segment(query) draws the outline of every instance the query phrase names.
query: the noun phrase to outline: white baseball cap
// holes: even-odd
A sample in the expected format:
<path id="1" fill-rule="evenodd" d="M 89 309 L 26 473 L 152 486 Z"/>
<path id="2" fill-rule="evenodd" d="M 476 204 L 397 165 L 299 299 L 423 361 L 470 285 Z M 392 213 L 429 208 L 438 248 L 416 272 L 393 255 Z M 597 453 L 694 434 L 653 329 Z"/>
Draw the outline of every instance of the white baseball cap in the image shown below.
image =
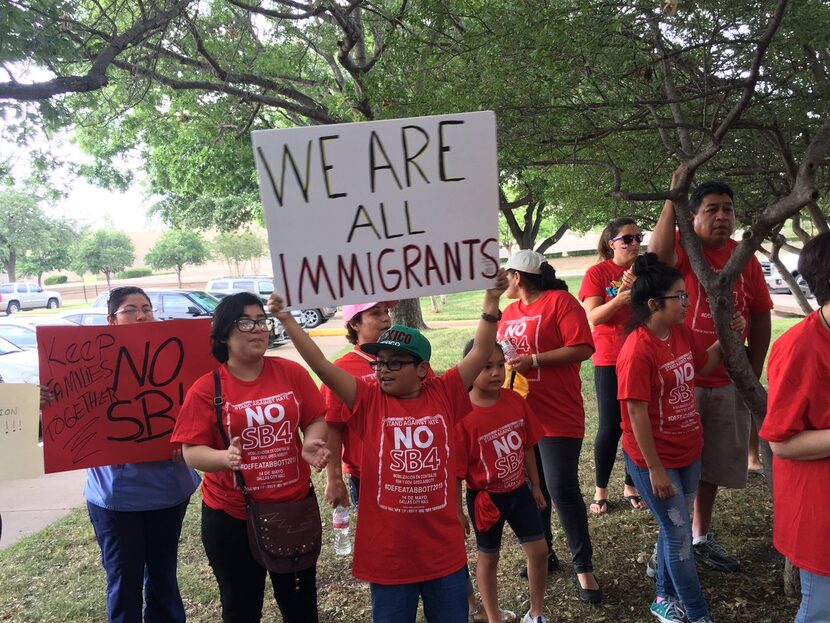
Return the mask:
<path id="1" fill-rule="evenodd" d="M 533 274 L 541 274 L 541 264 L 546 261 L 544 255 L 531 250 L 520 250 L 511 256 L 504 267 L 509 270 L 513 270 Z"/>

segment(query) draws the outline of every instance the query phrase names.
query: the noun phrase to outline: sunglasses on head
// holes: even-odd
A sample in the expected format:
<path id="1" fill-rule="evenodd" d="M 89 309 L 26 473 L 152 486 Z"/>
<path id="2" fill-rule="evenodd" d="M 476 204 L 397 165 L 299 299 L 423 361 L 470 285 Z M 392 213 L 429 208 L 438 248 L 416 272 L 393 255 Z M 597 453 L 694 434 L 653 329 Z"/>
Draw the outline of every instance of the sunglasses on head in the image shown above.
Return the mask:
<path id="1" fill-rule="evenodd" d="M 644 238 L 643 234 L 630 234 L 622 235 L 612 238 L 611 241 L 622 241 L 626 245 L 632 244 L 636 240 L 637 244 L 642 243 Z"/>

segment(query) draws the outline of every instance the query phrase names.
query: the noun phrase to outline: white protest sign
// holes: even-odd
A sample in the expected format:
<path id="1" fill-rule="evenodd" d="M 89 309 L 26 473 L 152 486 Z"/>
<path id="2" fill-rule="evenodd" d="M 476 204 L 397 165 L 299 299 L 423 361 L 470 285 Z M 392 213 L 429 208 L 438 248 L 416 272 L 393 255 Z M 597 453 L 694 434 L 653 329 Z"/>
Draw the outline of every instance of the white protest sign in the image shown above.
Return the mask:
<path id="1" fill-rule="evenodd" d="M 40 397 L 38 386 L 33 384 L 12 384 L 0 383 L 0 480 L 9 480 L 36 477 L 44 473 L 43 462 L 43 453 L 38 444 L 39 404 Z"/>
<path id="2" fill-rule="evenodd" d="M 253 132 L 252 139 L 273 265 L 275 290 L 283 295 L 287 306 L 293 308 L 405 298 L 486 288 L 490 286 L 498 268 L 498 181 L 495 116 L 491 111 L 449 115 Z"/>

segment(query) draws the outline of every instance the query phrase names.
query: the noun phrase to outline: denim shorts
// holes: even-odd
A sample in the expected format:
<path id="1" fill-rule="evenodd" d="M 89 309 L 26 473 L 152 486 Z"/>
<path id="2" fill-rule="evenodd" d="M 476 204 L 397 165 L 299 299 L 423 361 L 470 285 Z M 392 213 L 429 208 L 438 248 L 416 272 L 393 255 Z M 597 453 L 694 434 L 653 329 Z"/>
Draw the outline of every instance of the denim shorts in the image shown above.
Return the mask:
<path id="1" fill-rule="evenodd" d="M 534 501 L 529 488 L 525 482 L 518 488 L 508 493 L 490 493 L 493 503 L 499 510 L 501 517 L 489 530 L 481 532 L 478 528 L 475 521 L 475 498 L 481 491 L 467 489 L 467 500 L 468 512 L 476 534 L 477 550 L 488 553 L 496 553 L 500 550 L 504 523 L 508 523 L 521 543 L 545 539 L 541 514 Z"/>

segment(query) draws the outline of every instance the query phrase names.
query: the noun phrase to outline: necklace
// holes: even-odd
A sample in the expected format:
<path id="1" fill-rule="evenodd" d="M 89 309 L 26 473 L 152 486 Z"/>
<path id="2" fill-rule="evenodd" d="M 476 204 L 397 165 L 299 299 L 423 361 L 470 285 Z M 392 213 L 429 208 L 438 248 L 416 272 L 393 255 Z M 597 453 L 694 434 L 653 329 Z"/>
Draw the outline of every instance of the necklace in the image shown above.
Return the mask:
<path id="1" fill-rule="evenodd" d="M 830 324 L 826 318 L 823 312 L 823 306 L 819 307 L 819 313 L 824 324 L 829 331 L 830 329 Z"/>

